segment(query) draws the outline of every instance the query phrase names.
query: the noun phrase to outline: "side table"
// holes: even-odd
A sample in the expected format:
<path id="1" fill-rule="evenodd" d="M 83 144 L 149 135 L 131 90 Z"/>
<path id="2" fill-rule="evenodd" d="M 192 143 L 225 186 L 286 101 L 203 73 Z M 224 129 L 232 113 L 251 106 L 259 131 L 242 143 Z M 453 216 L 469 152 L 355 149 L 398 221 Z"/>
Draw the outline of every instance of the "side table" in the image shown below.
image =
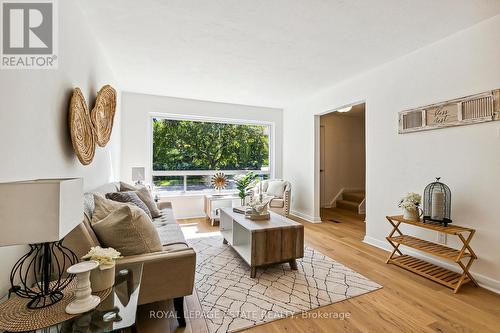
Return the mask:
<path id="1" fill-rule="evenodd" d="M 115 284 L 107 297 L 103 299 L 99 305 L 94 310 L 84 313 L 52 326 L 26 332 L 40 333 L 55 332 L 67 333 L 88 332 L 96 333 L 113 332 L 135 332 L 136 315 L 143 268 L 143 263 L 134 263 L 116 267 Z"/>
<path id="2" fill-rule="evenodd" d="M 220 214 L 219 210 L 222 208 L 230 208 L 241 205 L 241 200 L 236 193 L 230 193 L 226 194 L 216 195 L 218 194 L 205 195 L 204 204 L 204 208 L 206 216 L 210 219 L 212 227 L 213 225 L 214 227 L 215 221 L 220 220 Z"/>

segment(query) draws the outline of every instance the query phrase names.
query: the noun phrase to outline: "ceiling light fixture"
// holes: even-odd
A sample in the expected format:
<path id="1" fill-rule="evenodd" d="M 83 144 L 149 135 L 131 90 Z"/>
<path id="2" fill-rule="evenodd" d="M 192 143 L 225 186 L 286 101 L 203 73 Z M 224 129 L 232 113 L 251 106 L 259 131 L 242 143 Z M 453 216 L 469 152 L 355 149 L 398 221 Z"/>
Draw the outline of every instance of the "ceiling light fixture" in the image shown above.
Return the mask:
<path id="1" fill-rule="evenodd" d="M 341 113 L 348 112 L 352 109 L 352 106 L 348 106 L 350 107 L 341 108 L 336 111 L 339 112 L 343 112 Z"/>

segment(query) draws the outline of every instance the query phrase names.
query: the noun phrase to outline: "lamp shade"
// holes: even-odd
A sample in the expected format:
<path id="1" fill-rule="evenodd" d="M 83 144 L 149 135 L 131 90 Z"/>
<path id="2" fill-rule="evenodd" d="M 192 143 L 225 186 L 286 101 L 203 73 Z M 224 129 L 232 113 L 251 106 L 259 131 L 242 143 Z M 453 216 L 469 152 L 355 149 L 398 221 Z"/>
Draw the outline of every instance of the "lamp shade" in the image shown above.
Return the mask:
<path id="1" fill-rule="evenodd" d="M 145 168 L 143 167 L 132 167 L 132 181 L 144 181 L 145 179 Z"/>
<path id="2" fill-rule="evenodd" d="M 83 178 L 70 178 L 68 179 L 45 179 L 6 183 L 0 183 L 0 231 L 0 246 L 54 242 L 59 241 L 83 221 Z"/>

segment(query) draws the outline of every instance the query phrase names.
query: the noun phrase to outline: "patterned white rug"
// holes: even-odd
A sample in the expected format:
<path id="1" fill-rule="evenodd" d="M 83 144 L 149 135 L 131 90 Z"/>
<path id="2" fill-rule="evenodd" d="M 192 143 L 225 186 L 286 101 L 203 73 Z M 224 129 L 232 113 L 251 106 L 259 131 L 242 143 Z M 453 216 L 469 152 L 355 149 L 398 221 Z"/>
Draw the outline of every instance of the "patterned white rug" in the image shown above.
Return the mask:
<path id="1" fill-rule="evenodd" d="M 379 289 L 381 286 L 354 271 L 311 248 L 305 247 L 304 258 L 297 260 L 298 270 L 293 272 L 287 264 L 280 264 L 257 270 L 257 275 L 255 279 L 250 278 L 250 268 L 229 245 L 222 244 L 222 236 L 188 239 L 188 241 L 197 253 L 197 263 L 195 285 L 210 333 L 232 332 L 330 304 Z"/>

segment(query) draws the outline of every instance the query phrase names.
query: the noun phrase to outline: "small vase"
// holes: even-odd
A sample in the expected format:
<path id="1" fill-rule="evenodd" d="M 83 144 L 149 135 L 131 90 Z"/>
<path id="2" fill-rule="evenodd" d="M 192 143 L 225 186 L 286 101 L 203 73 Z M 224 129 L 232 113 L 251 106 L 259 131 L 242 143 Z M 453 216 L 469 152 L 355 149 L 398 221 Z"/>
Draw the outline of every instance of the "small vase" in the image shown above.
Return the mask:
<path id="1" fill-rule="evenodd" d="M 92 291 L 95 292 L 102 291 L 110 288 L 114 285 L 115 279 L 115 262 L 111 265 L 106 265 L 104 269 L 99 267 L 91 272 L 90 277 Z"/>
<path id="2" fill-rule="evenodd" d="M 403 217 L 405 220 L 414 221 L 419 221 L 420 217 L 419 216 L 418 208 L 409 209 L 405 208 L 403 208 Z"/>

